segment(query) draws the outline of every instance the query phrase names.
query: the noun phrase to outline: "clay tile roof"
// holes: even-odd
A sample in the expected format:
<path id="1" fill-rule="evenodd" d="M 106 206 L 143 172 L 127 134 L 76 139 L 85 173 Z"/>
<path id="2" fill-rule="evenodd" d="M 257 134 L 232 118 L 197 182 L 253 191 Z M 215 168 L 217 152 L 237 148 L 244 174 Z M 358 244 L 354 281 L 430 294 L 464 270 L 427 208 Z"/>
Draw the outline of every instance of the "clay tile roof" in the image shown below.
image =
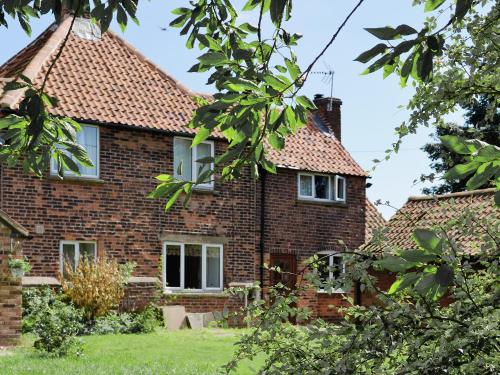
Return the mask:
<path id="1" fill-rule="evenodd" d="M 474 253 L 477 249 L 477 239 L 472 237 L 456 226 L 452 224 L 454 219 L 459 219 L 466 210 L 471 210 L 482 219 L 488 218 L 492 221 L 493 225 L 500 226 L 500 209 L 494 205 L 494 189 L 484 189 L 437 196 L 410 197 L 405 205 L 390 219 L 385 228 L 384 239 L 381 243 L 370 242 L 362 248 L 367 251 L 374 253 L 385 252 L 395 248 L 404 249 L 411 249 L 416 247 L 412 237 L 413 231 L 418 228 L 436 228 L 441 227 L 448 228 L 447 232 L 456 243 L 468 253 Z M 477 232 L 483 233 L 482 227 L 477 225 Z M 469 229 L 475 224 L 471 222 Z"/>
<path id="2" fill-rule="evenodd" d="M 366 219 L 365 228 L 365 242 L 370 241 L 373 235 L 373 231 L 379 229 L 383 228 L 387 223 L 387 222 L 372 202 L 368 199 L 366 199 L 365 212 Z"/>
<path id="3" fill-rule="evenodd" d="M 54 114 L 71 117 L 82 122 L 88 121 L 115 126 L 125 126 L 177 133 L 192 134 L 197 131 L 187 126 L 196 105 L 192 97 L 201 95 L 192 92 L 148 60 L 132 46 L 110 31 L 100 36 L 100 31 L 87 20 L 77 18 L 64 50 L 52 71 L 46 85 L 46 92 L 58 99 L 58 106 L 49 110 Z M 365 172 L 353 159 L 337 139 L 327 129 L 318 115 L 312 115 L 310 124 L 288 139 L 285 149 L 280 152 L 270 151 L 269 159 L 280 167 L 300 170 L 366 176 Z M 0 69 L 0 108 L 15 109 L 22 99 L 22 90 L 1 93 L 1 89 L 6 79 L 11 79 L 18 73 L 22 73 L 40 86 L 70 27 L 71 18 L 67 18 L 59 25 L 52 25 L 33 42 L 4 64 Z M 219 133 L 215 133 L 215 139 L 223 136 Z"/>
<path id="4" fill-rule="evenodd" d="M 285 148 L 279 152 L 273 149 L 269 150 L 269 159 L 279 167 L 307 171 L 342 174 L 360 176 L 367 176 L 367 173 L 357 164 L 349 153 L 337 139 L 328 129 L 319 116 L 313 113 L 307 126 L 298 130 L 296 134 L 286 139 Z"/>

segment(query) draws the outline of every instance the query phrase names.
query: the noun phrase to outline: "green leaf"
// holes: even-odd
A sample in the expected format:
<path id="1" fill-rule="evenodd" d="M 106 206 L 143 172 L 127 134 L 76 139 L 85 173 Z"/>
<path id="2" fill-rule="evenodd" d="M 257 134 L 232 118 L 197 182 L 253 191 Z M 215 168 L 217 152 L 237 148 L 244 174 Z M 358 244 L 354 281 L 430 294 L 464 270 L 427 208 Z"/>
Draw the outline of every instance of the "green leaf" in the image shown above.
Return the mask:
<path id="1" fill-rule="evenodd" d="M 462 138 L 456 136 L 450 135 L 440 136 L 441 143 L 446 147 L 456 153 L 464 155 L 469 155 L 477 150 L 476 146 L 472 142 L 468 142 Z"/>
<path id="2" fill-rule="evenodd" d="M 232 91 L 241 92 L 245 91 L 250 90 L 250 91 L 259 90 L 259 87 L 253 82 L 249 80 L 238 78 L 231 77 L 225 82 L 224 86 L 225 86 Z"/>
<path id="3" fill-rule="evenodd" d="M 215 66 L 223 64 L 228 62 L 229 61 L 226 56 L 225 54 L 218 52 L 208 52 L 198 57 L 198 59 L 202 64 L 207 65 Z"/>
<path id="4" fill-rule="evenodd" d="M 287 58 L 285 58 L 285 63 L 288 69 L 290 76 L 294 82 L 295 81 L 296 81 L 298 77 L 299 77 L 301 72 L 299 67 L 296 63 L 291 60 Z"/>
<path id="5" fill-rule="evenodd" d="M 385 44 L 383 43 L 379 43 L 370 49 L 360 54 L 354 61 L 357 61 L 362 63 L 366 63 L 376 56 L 380 54 L 385 52 L 389 47 Z"/>
<path id="6" fill-rule="evenodd" d="M 424 12 L 428 12 L 432 11 L 436 9 L 443 4 L 445 0 L 426 0 L 425 3 L 424 8 Z"/>
<path id="7" fill-rule="evenodd" d="M 483 163 L 477 170 L 476 173 L 472 178 L 467 181 L 466 186 L 467 190 L 474 190 L 487 185 L 491 178 L 495 176 L 500 176 L 500 167 L 497 166 L 495 167 L 493 162 Z"/>
<path id="8" fill-rule="evenodd" d="M 239 28 L 247 32 L 252 33 L 254 34 L 258 32 L 258 28 L 254 26 L 249 23 L 244 23 L 240 25 Z"/>
<path id="9" fill-rule="evenodd" d="M 306 109 L 312 110 L 316 109 L 316 107 L 312 101 L 306 96 L 299 96 L 297 97 L 296 98 L 296 103 Z"/>
<path id="10" fill-rule="evenodd" d="M 416 266 L 416 264 L 407 261 L 400 257 L 391 255 L 387 255 L 381 259 L 374 262 L 374 265 L 386 270 L 393 272 L 401 272 Z"/>
<path id="11" fill-rule="evenodd" d="M 125 31 L 127 24 L 128 21 L 126 13 L 124 9 L 121 5 L 118 5 L 117 10 L 117 21 L 122 32 L 122 33 L 125 32 Z"/>
<path id="12" fill-rule="evenodd" d="M 434 231 L 427 229 L 416 229 L 413 234 L 414 241 L 416 242 L 418 246 L 430 253 L 440 255 L 442 252 L 443 240 L 439 237 L 437 235 Z"/>
<path id="13" fill-rule="evenodd" d="M 445 179 L 452 181 L 455 180 L 461 180 L 463 179 L 469 175 L 475 172 L 480 165 L 480 163 L 476 162 L 473 161 L 466 164 L 458 164 L 449 170 L 444 174 Z"/>
<path id="14" fill-rule="evenodd" d="M 207 139 L 210 135 L 210 130 L 207 128 L 203 126 L 197 130 L 197 133 L 192 142 L 192 143 L 191 147 L 195 147 Z"/>
<path id="15" fill-rule="evenodd" d="M 378 38 L 384 40 L 392 40 L 397 34 L 394 28 L 390 27 L 382 27 L 380 28 L 365 28 L 366 31 Z"/>
<path id="16" fill-rule="evenodd" d="M 473 0 L 457 0 L 455 12 L 455 16 L 459 21 L 463 19 L 467 13 L 471 8 L 473 3 Z"/>
<path id="17" fill-rule="evenodd" d="M 399 278 L 393 283 L 388 291 L 388 294 L 394 294 L 411 286 L 412 285 L 419 279 L 421 275 L 417 273 L 413 272 L 410 272 L 405 274 L 400 278 Z"/>
<path id="18" fill-rule="evenodd" d="M 421 263 L 426 263 L 434 260 L 438 257 L 434 254 L 429 254 L 424 252 L 420 250 L 406 250 L 401 253 L 401 257 L 406 260 L 410 262 Z"/>
<path id="19" fill-rule="evenodd" d="M 446 264 L 442 264 L 438 269 L 435 276 L 436 281 L 438 282 L 440 286 L 445 287 L 449 286 L 452 283 L 454 279 L 454 274 L 452 269 Z"/>
<path id="20" fill-rule="evenodd" d="M 264 77 L 264 81 L 275 90 L 279 92 L 280 92 L 284 91 L 287 86 L 287 83 L 282 81 L 282 80 L 277 77 L 272 75 L 266 74 Z"/>
<path id="21" fill-rule="evenodd" d="M 271 20 L 276 27 L 280 27 L 281 22 L 283 18 L 285 7 L 287 0 L 271 0 L 270 11 Z"/>
<path id="22" fill-rule="evenodd" d="M 405 24 L 403 24 L 398 26 L 397 26 L 395 30 L 396 34 L 398 37 L 402 35 L 405 36 L 419 33 L 416 30 L 410 26 Z"/>
<path id="23" fill-rule="evenodd" d="M 165 209 L 166 211 L 170 209 L 177 200 L 180 195 L 181 194 L 183 190 L 179 188 L 170 198 L 167 202 L 165 206 Z"/>
<path id="24" fill-rule="evenodd" d="M 285 144 L 285 139 L 279 134 L 275 132 L 269 134 L 268 139 L 270 144 L 273 148 L 277 150 L 281 150 L 284 148 Z"/>

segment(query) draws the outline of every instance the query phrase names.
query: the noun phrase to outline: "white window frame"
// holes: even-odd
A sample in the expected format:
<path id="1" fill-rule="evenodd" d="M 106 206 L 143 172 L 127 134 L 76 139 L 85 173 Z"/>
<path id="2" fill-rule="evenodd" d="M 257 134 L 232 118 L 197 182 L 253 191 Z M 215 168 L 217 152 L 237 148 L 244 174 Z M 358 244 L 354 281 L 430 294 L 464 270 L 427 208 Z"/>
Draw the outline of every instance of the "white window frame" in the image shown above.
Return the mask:
<path id="1" fill-rule="evenodd" d="M 334 182 L 335 180 L 335 200 L 341 202 L 345 202 L 346 200 L 347 183 L 347 179 L 346 178 L 341 176 L 335 175 L 334 178 L 335 176 Z M 339 183 L 339 181 L 343 181 L 343 198 L 340 198 L 338 193 L 339 191 L 338 187 Z"/>
<path id="2" fill-rule="evenodd" d="M 64 268 L 64 264 L 63 245 L 75 245 L 75 268 L 79 266 L 78 265 L 80 258 L 80 244 L 85 243 L 90 244 L 94 244 L 94 259 L 97 259 L 97 242 L 95 241 L 80 241 L 68 240 L 67 240 L 60 241 L 59 257 L 60 259 L 60 272 L 62 276 L 63 274 Z"/>
<path id="3" fill-rule="evenodd" d="M 334 280 L 333 276 L 333 272 L 331 268 L 334 266 L 333 262 L 333 258 L 341 258 L 341 268 L 340 273 L 345 274 L 346 272 L 346 265 L 343 259 L 343 255 L 339 252 L 324 251 L 317 253 L 318 257 L 323 259 L 324 263 L 324 256 L 328 254 L 328 262 L 329 272 L 328 281 Z M 344 294 L 347 292 L 342 288 L 326 290 L 323 288 L 319 288 L 318 291 L 320 293 Z"/>
<path id="4" fill-rule="evenodd" d="M 163 289 L 167 292 L 180 291 L 189 293 L 190 292 L 219 292 L 223 290 L 224 249 L 222 244 L 201 243 L 196 241 L 183 243 L 167 241 L 163 243 L 162 260 L 162 271 Z M 202 289 L 185 289 L 184 285 L 185 267 L 185 245 L 202 245 Z M 171 287 L 166 285 L 167 281 L 167 245 L 176 246 L 180 246 L 180 287 Z M 207 287 L 207 247 L 217 247 L 220 251 L 220 279 L 219 281 L 220 287 L 216 288 L 211 287 Z"/>
<path id="5" fill-rule="evenodd" d="M 305 173 L 301 172 L 297 174 L 297 195 L 299 200 L 313 201 L 326 202 L 335 202 L 346 203 L 346 198 L 347 182 L 346 178 L 341 176 L 335 175 L 330 175 L 318 173 Z M 328 198 L 317 198 L 316 195 L 315 184 L 315 180 L 316 176 L 321 176 L 328 177 Z M 312 196 L 301 195 L 300 185 L 300 181 L 302 176 L 307 176 L 312 178 Z M 344 183 L 344 187 L 343 191 L 344 195 L 344 199 L 340 199 L 338 193 L 338 181 L 343 179 Z M 334 191 L 332 191 L 332 180 L 334 183 Z"/>
<path id="6" fill-rule="evenodd" d="M 191 155 L 192 161 L 191 160 L 192 175 L 191 177 L 194 182 L 198 177 L 198 170 L 196 164 L 196 160 L 198 160 L 197 153 L 197 146 L 195 147 L 191 147 Z M 196 184 L 194 187 L 195 189 L 206 190 L 214 190 L 214 180 L 212 175 L 211 180 L 205 183 Z M 210 151 L 211 153 L 210 155 L 213 159 L 215 156 L 215 148 L 214 141 L 207 140 L 200 143 L 201 144 L 205 144 L 210 145 Z M 188 140 L 192 142 L 193 138 L 184 137 L 180 137 L 176 136 L 174 139 L 174 144 L 176 139 L 181 139 Z M 210 165 L 210 169 L 214 171 L 214 164 L 213 161 Z M 172 159 L 175 160 L 175 153 Z M 174 169 L 174 176 L 176 172 Z M 175 147 L 172 148 L 175 149 Z"/>
<path id="7" fill-rule="evenodd" d="M 69 170 L 63 170 L 63 177 L 65 176 L 73 178 L 92 179 L 100 179 L 100 130 L 99 126 L 95 125 L 87 124 L 81 124 L 81 127 L 91 127 L 96 128 L 97 139 L 96 141 L 97 145 L 97 149 L 96 166 L 95 164 L 96 171 L 96 175 L 77 174 Z M 54 159 L 51 156 L 50 173 L 51 176 L 58 176 L 58 170 L 53 168 Z"/>

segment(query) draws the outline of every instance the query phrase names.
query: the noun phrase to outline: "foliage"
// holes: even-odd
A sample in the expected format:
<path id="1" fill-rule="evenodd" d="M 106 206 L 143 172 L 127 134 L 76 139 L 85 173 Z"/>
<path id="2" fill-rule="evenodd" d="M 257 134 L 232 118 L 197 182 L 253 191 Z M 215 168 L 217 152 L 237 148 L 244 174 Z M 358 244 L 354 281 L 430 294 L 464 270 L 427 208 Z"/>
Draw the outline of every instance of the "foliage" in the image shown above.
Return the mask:
<path id="1" fill-rule="evenodd" d="M 442 144 L 439 138 L 443 136 L 457 136 L 464 139 L 475 139 L 500 147 L 500 114 L 497 112 L 491 120 L 485 117 L 491 102 L 487 97 L 481 97 L 480 100 L 474 102 L 467 110 L 465 125 L 447 124 L 436 128 L 435 135 L 436 143 L 428 143 L 422 148 L 428 155 L 432 161 L 431 168 L 435 171 L 427 176 L 423 176 L 423 179 L 434 181 L 436 177 L 440 177 L 448 170 L 458 164 L 463 164 L 465 160 L 463 155 L 454 153 Z M 430 188 L 423 189 L 424 194 L 442 194 L 463 191 L 466 189 L 465 182 L 460 180 L 452 180 L 448 181 L 444 180 L 437 185 Z"/>
<path id="2" fill-rule="evenodd" d="M 33 331 L 33 327 L 39 313 L 47 310 L 51 304 L 52 306 L 59 297 L 48 287 L 42 287 L 38 288 L 22 288 L 22 333 L 28 333 Z"/>
<path id="3" fill-rule="evenodd" d="M 127 267 L 123 268 L 114 260 L 100 257 L 95 260 L 83 257 L 77 266 L 76 270 L 72 270 L 70 264 L 65 267 L 68 271 L 67 278 L 62 281 L 63 291 L 76 305 L 84 310 L 86 319 L 93 320 L 98 317 L 106 315 L 110 311 L 118 306 L 124 295 L 124 285 L 129 275 L 129 271 Z"/>
<path id="4" fill-rule="evenodd" d="M 111 312 L 110 314 L 97 318 L 93 323 L 92 321 L 87 333 L 100 335 L 107 334 L 119 334 L 142 333 L 149 333 L 154 332 L 156 328 L 160 326 L 160 321 L 157 309 L 153 306 L 149 305 L 142 311 L 138 313 L 119 313 Z"/>
<path id="5" fill-rule="evenodd" d="M 9 268 L 12 269 L 18 269 L 23 271 L 23 273 L 28 273 L 31 269 L 31 265 L 24 259 L 9 258 L 8 263 Z"/>
<path id="6" fill-rule="evenodd" d="M 50 167 L 51 159 L 56 160 L 58 167 L 58 175 L 62 177 L 65 169 L 80 174 L 77 162 L 84 166 L 92 167 L 92 163 L 84 149 L 76 142 L 76 134 L 80 129 L 80 124 L 67 117 L 57 117 L 48 113 L 47 108 L 53 107 L 57 105 L 56 99 L 35 88 L 29 78 L 21 75 L 20 81 L 10 81 L 4 86 L 4 90 L 24 90 L 24 97 L 19 106 L 18 114 L 10 114 L 0 119 L 0 162 L 10 166 L 21 163 L 25 173 L 32 172 L 39 177 Z"/>
<path id="7" fill-rule="evenodd" d="M 384 54 L 369 71 L 383 69 L 385 77 L 391 74 L 399 76 L 401 85 L 405 86 L 410 80 L 415 88 L 415 93 L 406 106 L 411 116 L 396 128 L 398 139 L 391 149 L 386 150 L 386 160 L 390 157 L 392 150 L 398 151 L 403 139 L 406 135 L 415 133 L 419 126 L 431 126 L 444 127 L 446 116 L 462 107 L 467 109 L 482 97 L 487 96 L 490 102 L 483 117 L 488 121 L 492 121 L 496 113 L 499 102 L 498 78 L 499 73 L 498 34 L 497 21 L 499 17 L 500 6 L 499 2 L 472 0 L 463 1 L 426 1 L 426 10 L 433 13 L 426 20 L 424 29 L 416 34 L 415 39 L 403 40 L 394 47 L 389 40 L 384 50 L 379 49 L 377 53 Z M 452 17 L 441 27 L 438 23 L 450 12 Z M 377 55 L 371 54 L 370 59 Z M 419 0 L 414 3 L 424 3 Z M 358 57 L 358 61 L 365 62 Z"/>
<path id="8" fill-rule="evenodd" d="M 291 291 L 280 285 L 273 288 L 270 305 L 262 300 L 253 303 L 248 310 L 254 329 L 242 338 L 234 360 L 227 365 L 228 371 L 242 358 L 252 359 L 263 352 L 267 359 L 260 372 L 268 374 L 298 373 L 305 374 L 331 373 L 340 374 L 360 374 L 373 373 L 396 374 L 445 373 L 456 374 L 496 374 L 500 368 L 500 359 L 498 355 L 500 331 L 500 310 L 498 306 L 499 244 L 498 219 L 494 214 L 487 218 L 480 218 L 467 209 L 460 218 L 441 228 L 431 229 L 417 229 L 414 234 L 415 246 L 413 250 L 404 250 L 375 259 L 363 253 L 346 252 L 348 270 L 334 287 L 359 284 L 363 289 L 376 295 L 379 302 L 368 306 L 357 306 L 347 297 L 348 307 L 339 309 L 346 316 L 338 325 L 311 318 L 308 312 L 296 307 L 300 295 L 323 283 L 318 274 L 304 269 L 299 275 L 302 279 L 297 290 Z M 369 271 L 373 267 L 396 273 L 397 279 L 388 291 L 379 290 L 376 281 Z M 470 237 L 471 248 L 478 252 L 472 256 L 453 239 L 450 233 L 459 233 Z M 287 322 L 290 316 L 296 316 L 299 322 L 308 323 L 307 327 L 296 327 Z"/>
<path id="9" fill-rule="evenodd" d="M 30 314 L 33 319 L 32 331 L 37 337 L 34 346 L 37 350 L 44 352 L 54 356 L 64 356 L 70 354 L 80 355 L 83 349 L 81 341 L 76 337 L 82 328 L 82 312 L 71 304 L 67 304 L 56 298 L 49 298 L 45 295 L 45 300 L 40 301 L 39 306 L 35 306 L 36 310 Z"/>

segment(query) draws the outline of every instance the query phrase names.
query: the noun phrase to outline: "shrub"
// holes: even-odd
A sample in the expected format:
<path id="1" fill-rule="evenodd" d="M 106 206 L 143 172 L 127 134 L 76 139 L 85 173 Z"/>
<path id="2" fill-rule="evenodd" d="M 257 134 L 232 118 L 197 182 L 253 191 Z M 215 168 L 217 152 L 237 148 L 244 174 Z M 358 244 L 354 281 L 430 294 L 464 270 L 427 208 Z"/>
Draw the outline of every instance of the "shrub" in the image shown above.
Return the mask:
<path id="1" fill-rule="evenodd" d="M 151 305 L 143 311 L 139 313 L 124 313 L 118 314 L 114 312 L 102 317 L 97 318 L 89 327 L 85 333 L 101 335 L 110 334 L 148 333 L 153 332 L 160 324 L 158 309 Z"/>
<path id="2" fill-rule="evenodd" d="M 115 260 L 108 259 L 103 256 L 95 260 L 84 258 L 80 261 L 78 267 L 73 271 L 69 265 L 65 268 L 69 270 L 66 280 L 63 281 L 63 291 L 76 305 L 84 310 L 85 318 L 90 321 L 105 315 L 118 306 L 124 294 L 124 285 L 128 276 L 131 272 L 129 267 L 120 266 Z"/>
<path id="3" fill-rule="evenodd" d="M 23 296 L 22 301 L 22 333 L 29 333 L 33 331 L 33 327 L 36 321 L 38 313 L 42 313 L 48 309 L 50 304 L 54 303 L 58 297 L 49 287 L 43 287 L 39 288 L 23 288 L 22 293 Z"/>
<path id="4" fill-rule="evenodd" d="M 46 305 L 41 305 L 40 310 L 32 315 L 35 317 L 32 330 L 37 336 L 34 345 L 36 349 L 55 356 L 63 356 L 69 354 L 81 354 L 83 348 L 80 340 L 76 337 L 82 330 L 82 313 L 71 304 L 67 304 L 57 299 L 53 299 Z"/>

